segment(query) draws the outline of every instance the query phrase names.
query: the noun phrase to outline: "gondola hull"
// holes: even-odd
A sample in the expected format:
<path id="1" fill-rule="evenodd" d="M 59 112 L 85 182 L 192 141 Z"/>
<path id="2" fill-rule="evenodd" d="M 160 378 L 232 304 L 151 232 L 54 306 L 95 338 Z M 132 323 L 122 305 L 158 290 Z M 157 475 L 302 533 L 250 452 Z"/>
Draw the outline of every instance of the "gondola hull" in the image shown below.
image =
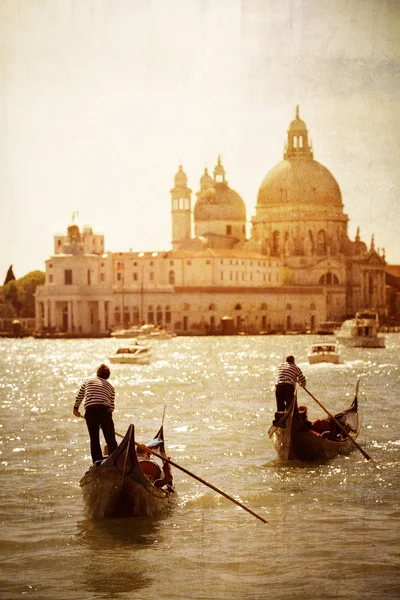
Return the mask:
<path id="1" fill-rule="evenodd" d="M 99 465 L 93 465 L 80 481 L 85 506 L 89 517 L 97 519 L 119 517 L 159 517 L 169 504 L 169 500 L 172 488 L 158 488 L 144 474 L 136 456 L 134 436 L 134 426 L 130 425 L 127 433 L 115 452 Z M 162 427 L 157 436 L 162 435 Z"/>
<path id="2" fill-rule="evenodd" d="M 298 410 L 296 397 L 290 410 L 282 414 L 281 418 L 270 428 L 269 433 L 273 440 L 275 449 L 279 458 L 285 460 L 291 460 L 308 461 L 330 459 L 340 455 L 349 455 L 356 447 L 349 437 L 339 431 L 334 440 L 330 439 L 310 429 L 305 423 Z M 346 429 L 354 440 L 358 436 L 360 425 L 357 398 L 356 396 L 350 407 L 335 417 Z"/>

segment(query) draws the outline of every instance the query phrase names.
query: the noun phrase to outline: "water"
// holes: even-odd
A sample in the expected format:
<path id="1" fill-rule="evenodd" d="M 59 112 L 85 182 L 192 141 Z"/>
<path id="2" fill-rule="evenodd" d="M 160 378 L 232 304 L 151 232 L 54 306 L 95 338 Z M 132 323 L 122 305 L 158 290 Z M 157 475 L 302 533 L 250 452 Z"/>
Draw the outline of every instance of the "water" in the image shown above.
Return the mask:
<path id="1" fill-rule="evenodd" d="M 72 416 L 73 399 L 81 382 L 120 345 L 116 340 L 1 340 L 0 400 L 1 550 L 0 597 L 5 600 L 27 597 L 40 600 L 135 599 L 255 600 L 272 599 L 351 599 L 400 598 L 399 507 L 400 425 L 399 417 L 400 334 L 388 334 L 386 349 L 342 349 L 342 365 L 307 365 L 307 349 L 313 340 L 310 336 L 285 336 L 178 338 L 153 343 L 154 361 L 149 366 L 113 365 L 111 380 L 117 391 L 115 419 L 117 431 L 124 434 L 130 422 L 135 423 L 138 441 L 148 441 L 158 429 L 166 403 L 165 429 L 168 451 L 173 460 L 233 496 L 269 521 L 267 525 L 180 471 L 175 470 L 176 495 L 169 511 L 160 520 L 128 519 L 95 522 L 86 518 L 78 482 L 90 463 L 88 436 L 84 422 Z M 307 388 L 334 413 L 348 406 L 353 396 L 358 376 L 361 380 L 359 396 L 362 422 L 359 443 L 375 460 L 367 463 L 357 450 L 349 457 L 339 457 L 325 464 L 292 464 L 278 461 L 267 433 L 275 408 L 273 389 L 276 367 L 286 353 L 292 353 L 307 377 Z M 300 389 L 299 400 L 307 405 L 312 419 L 322 416 L 320 407 Z"/>

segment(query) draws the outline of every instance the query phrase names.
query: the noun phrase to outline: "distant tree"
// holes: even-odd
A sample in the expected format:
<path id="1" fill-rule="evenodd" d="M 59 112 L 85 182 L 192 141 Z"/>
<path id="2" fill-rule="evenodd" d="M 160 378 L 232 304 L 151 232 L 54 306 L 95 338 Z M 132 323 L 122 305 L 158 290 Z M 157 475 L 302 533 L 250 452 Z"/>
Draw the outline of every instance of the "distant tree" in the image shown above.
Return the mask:
<path id="1" fill-rule="evenodd" d="M 41 271 L 32 271 L 23 277 L 15 281 L 13 280 L 8 282 L 3 288 L 4 300 L 13 306 L 17 317 L 29 317 L 33 318 L 35 315 L 35 300 L 34 296 L 37 286 L 45 283 L 45 274 Z"/>
<path id="2" fill-rule="evenodd" d="M 7 272 L 5 280 L 3 285 L 6 285 L 7 283 L 16 279 L 14 274 L 13 271 L 12 265 L 11 264 Z"/>

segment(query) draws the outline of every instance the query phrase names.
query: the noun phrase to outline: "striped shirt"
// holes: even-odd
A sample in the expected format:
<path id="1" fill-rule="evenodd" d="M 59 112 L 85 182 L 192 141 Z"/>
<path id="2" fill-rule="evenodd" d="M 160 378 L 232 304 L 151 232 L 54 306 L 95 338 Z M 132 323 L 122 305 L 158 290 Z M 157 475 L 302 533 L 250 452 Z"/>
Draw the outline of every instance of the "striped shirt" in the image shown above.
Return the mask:
<path id="1" fill-rule="evenodd" d="M 306 379 L 301 370 L 298 366 L 292 363 L 286 362 L 279 365 L 277 378 L 276 385 L 285 383 L 293 385 L 295 387 L 297 382 L 304 387 L 306 384 Z"/>
<path id="2" fill-rule="evenodd" d="M 106 380 L 97 376 L 86 380 L 79 389 L 74 406 L 77 411 L 83 399 L 85 409 L 89 406 L 103 404 L 107 406 L 111 412 L 114 410 L 115 391 L 113 386 Z"/>

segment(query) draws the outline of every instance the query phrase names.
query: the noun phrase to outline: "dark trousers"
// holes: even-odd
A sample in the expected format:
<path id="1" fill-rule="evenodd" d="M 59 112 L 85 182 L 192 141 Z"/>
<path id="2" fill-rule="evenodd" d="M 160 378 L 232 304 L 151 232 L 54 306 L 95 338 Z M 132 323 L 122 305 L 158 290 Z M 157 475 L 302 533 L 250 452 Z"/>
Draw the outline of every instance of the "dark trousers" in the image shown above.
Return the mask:
<path id="1" fill-rule="evenodd" d="M 100 444 L 100 426 L 101 428 L 106 442 L 108 446 L 108 453 L 111 454 L 117 447 L 113 420 L 111 412 L 106 405 L 98 404 L 87 407 L 85 413 L 86 422 L 90 437 L 90 449 L 93 462 L 98 460 L 102 460 L 103 456 L 102 450 Z"/>
<path id="2" fill-rule="evenodd" d="M 277 406 L 277 411 L 283 411 L 288 410 L 291 405 L 293 401 L 294 396 L 295 388 L 292 384 L 286 383 L 281 383 L 276 385 L 275 391 Z"/>

